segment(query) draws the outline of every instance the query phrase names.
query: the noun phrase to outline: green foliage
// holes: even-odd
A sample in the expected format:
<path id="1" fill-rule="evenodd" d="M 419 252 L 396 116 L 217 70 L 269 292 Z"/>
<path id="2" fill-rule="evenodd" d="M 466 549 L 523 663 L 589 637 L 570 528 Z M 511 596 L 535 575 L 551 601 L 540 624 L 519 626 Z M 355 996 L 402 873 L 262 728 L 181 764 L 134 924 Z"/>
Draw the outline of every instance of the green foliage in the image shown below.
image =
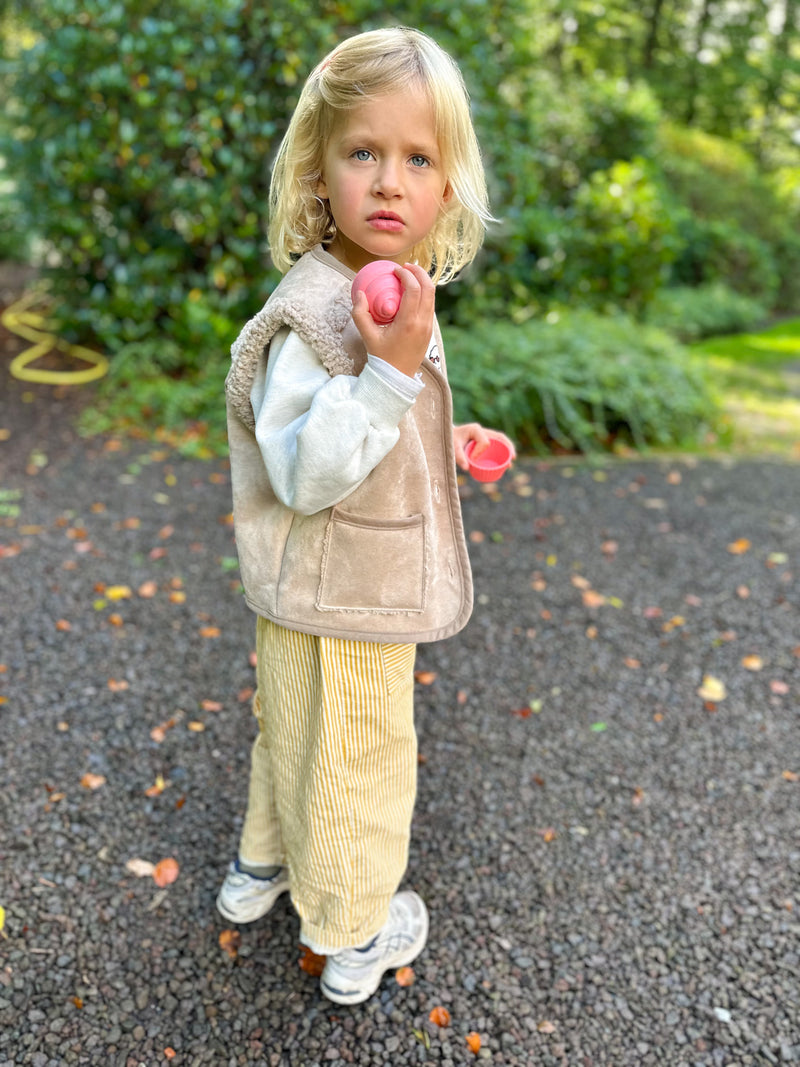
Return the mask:
<path id="1" fill-rule="evenodd" d="M 552 312 L 546 321 L 531 321 L 519 326 L 504 322 L 482 322 L 469 329 L 451 329 L 445 334 L 448 356 L 448 369 L 458 421 L 476 420 L 503 430 L 522 445 L 542 450 L 554 443 L 563 449 L 588 451 L 612 445 L 618 437 L 641 448 L 650 445 L 667 446 L 699 440 L 713 415 L 707 387 L 698 365 L 678 343 L 657 328 L 643 326 L 624 316 L 603 317 L 587 312 L 560 314 Z"/>
<path id="2" fill-rule="evenodd" d="M 321 51 L 333 42 L 331 22 L 312 18 L 319 7 L 288 2 L 254 6 L 237 0 L 198 0 L 166 8 L 152 0 L 53 0 L 46 12 L 35 9 L 29 20 L 37 41 L 12 61 L 12 135 L 1 144 L 12 174 L 18 177 L 18 196 L 26 223 L 46 241 L 46 262 L 61 319 L 70 335 L 91 338 L 111 353 L 131 344 L 162 338 L 165 365 L 172 365 L 171 346 L 179 346 L 186 369 L 197 369 L 253 308 L 253 290 L 264 281 L 263 213 L 268 181 L 266 160 L 285 119 L 285 107 L 275 107 L 275 92 L 287 95 L 305 72 L 306 60 L 296 46 Z M 201 294 L 206 310 L 199 314 L 195 295 Z"/>
<path id="3" fill-rule="evenodd" d="M 669 275 L 668 269 L 678 251 L 675 224 L 669 213 L 664 197 L 644 160 L 631 162 L 617 162 L 607 171 L 595 171 L 577 192 L 572 213 L 575 223 L 570 231 L 564 275 L 568 288 L 595 306 L 615 305 L 642 312 Z"/>
<path id="4" fill-rule="evenodd" d="M 768 308 L 765 304 L 737 292 L 721 283 L 717 282 L 696 287 L 676 287 L 661 289 L 647 310 L 646 322 L 665 330 L 683 342 L 697 341 L 703 338 L 752 329 L 765 320 Z"/>

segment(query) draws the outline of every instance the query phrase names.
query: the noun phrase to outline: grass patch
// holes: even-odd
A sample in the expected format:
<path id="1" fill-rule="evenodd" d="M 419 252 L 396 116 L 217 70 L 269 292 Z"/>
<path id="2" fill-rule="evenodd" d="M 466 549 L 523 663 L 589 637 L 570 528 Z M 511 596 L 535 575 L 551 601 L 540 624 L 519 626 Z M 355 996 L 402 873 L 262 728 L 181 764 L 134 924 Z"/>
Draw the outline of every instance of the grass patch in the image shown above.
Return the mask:
<path id="1" fill-rule="evenodd" d="M 733 452 L 777 454 L 795 460 L 800 459 L 800 317 L 779 323 L 764 331 L 707 339 L 692 346 L 693 353 L 703 357 L 710 372 L 711 389 L 724 415 L 727 426 L 725 445 Z"/>

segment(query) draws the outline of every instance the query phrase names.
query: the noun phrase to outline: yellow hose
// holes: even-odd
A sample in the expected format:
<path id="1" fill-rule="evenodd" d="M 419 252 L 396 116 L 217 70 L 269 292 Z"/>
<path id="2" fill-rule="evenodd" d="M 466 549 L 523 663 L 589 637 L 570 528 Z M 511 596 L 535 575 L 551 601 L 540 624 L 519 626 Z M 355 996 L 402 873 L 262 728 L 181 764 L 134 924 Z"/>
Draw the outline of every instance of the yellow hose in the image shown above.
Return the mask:
<path id="1" fill-rule="evenodd" d="M 43 315 L 29 309 L 41 298 L 41 293 L 34 290 L 6 309 L 0 317 L 0 322 L 10 333 L 36 343 L 15 357 L 9 367 L 11 375 L 22 381 L 56 385 L 81 385 L 98 379 L 105 375 L 108 369 L 108 361 L 106 357 L 87 348 L 64 341 L 53 333 L 54 325 Z M 90 364 L 85 370 L 46 370 L 29 367 L 31 363 L 53 350 L 78 359 Z"/>

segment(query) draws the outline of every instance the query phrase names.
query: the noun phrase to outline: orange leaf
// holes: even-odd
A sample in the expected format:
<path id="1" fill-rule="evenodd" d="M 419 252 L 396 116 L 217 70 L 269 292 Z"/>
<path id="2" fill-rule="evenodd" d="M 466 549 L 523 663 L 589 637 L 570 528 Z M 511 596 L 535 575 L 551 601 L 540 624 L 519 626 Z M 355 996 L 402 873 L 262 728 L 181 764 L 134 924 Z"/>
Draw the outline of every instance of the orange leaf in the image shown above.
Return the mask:
<path id="1" fill-rule="evenodd" d="M 116 627 L 120 627 L 124 625 L 124 621 L 122 616 L 116 613 L 109 614 L 108 620 L 110 624 Z"/>
<path id="2" fill-rule="evenodd" d="M 238 954 L 238 949 L 241 942 L 241 933 L 237 931 L 226 929 L 219 934 L 219 942 L 220 948 L 228 954 L 232 958 L 236 958 Z"/>
<path id="3" fill-rule="evenodd" d="M 223 705 L 221 702 L 205 699 L 201 703 L 202 710 L 209 712 L 217 712 L 223 710 Z"/>
<path id="4" fill-rule="evenodd" d="M 170 1047 L 166 1047 L 163 1051 L 165 1058 L 171 1060 L 177 1055 L 174 1049 Z"/>
<path id="5" fill-rule="evenodd" d="M 326 957 L 315 954 L 308 946 L 300 945 L 301 956 L 299 962 L 300 968 L 307 973 L 315 977 L 319 977 L 324 969 L 326 961 Z"/>
<path id="6" fill-rule="evenodd" d="M 422 685 L 430 685 L 437 679 L 437 672 L 429 671 L 415 671 L 414 674 L 415 681 Z"/>
<path id="7" fill-rule="evenodd" d="M 153 878 L 157 885 L 162 888 L 176 881 L 179 874 L 179 866 L 177 862 L 174 858 L 169 857 L 161 860 L 157 863 L 153 872 Z"/>
<path id="8" fill-rule="evenodd" d="M 215 638 L 221 636 L 221 630 L 215 626 L 205 626 L 200 629 L 200 635 L 205 638 Z"/>
<path id="9" fill-rule="evenodd" d="M 415 981 L 415 973 L 412 967 L 408 966 L 400 967 L 396 972 L 395 977 L 397 984 L 404 988 L 413 985 Z"/>
<path id="10" fill-rule="evenodd" d="M 544 1020 L 538 1024 L 537 1028 L 538 1032 L 546 1034 L 551 1034 L 555 1032 L 556 1028 L 555 1024 L 547 1020 Z"/>
<path id="11" fill-rule="evenodd" d="M 147 580 L 140 585 L 137 592 L 140 597 L 148 599 L 154 597 L 158 590 L 158 584 L 153 580 Z"/>
<path id="12" fill-rule="evenodd" d="M 763 667 L 763 659 L 759 656 L 755 654 L 744 656 L 741 662 L 743 667 L 748 670 L 755 672 L 761 671 Z"/>
<path id="13" fill-rule="evenodd" d="M 442 1028 L 449 1026 L 451 1019 L 449 1011 L 445 1008 L 441 1006 L 434 1007 L 429 1014 L 429 1021 L 435 1025 Z"/>
<path id="14" fill-rule="evenodd" d="M 117 680 L 112 678 L 107 681 L 108 688 L 113 692 L 118 692 L 127 690 L 129 687 L 129 682 L 126 680 Z"/>
<path id="15" fill-rule="evenodd" d="M 91 773 L 86 773 L 82 778 L 80 783 L 82 787 L 92 790 L 96 790 L 106 783 L 106 779 L 104 776 Z"/>
<path id="16" fill-rule="evenodd" d="M 589 589 L 582 592 L 582 600 L 585 607 L 592 608 L 600 607 L 605 604 L 606 600 L 605 596 L 593 590 Z"/>
<path id="17" fill-rule="evenodd" d="M 190 731 L 199 733 L 200 732 L 204 732 L 206 728 L 204 723 L 194 720 L 196 721 L 190 721 L 187 725 L 187 727 Z"/>
<path id="18" fill-rule="evenodd" d="M 72 628 L 70 623 L 66 620 L 62 619 L 58 619 L 56 623 L 56 629 L 61 632 L 69 632 Z"/>
<path id="19" fill-rule="evenodd" d="M 800 775 L 787 769 L 782 772 L 782 777 L 786 780 L 792 782 L 796 782 L 800 779 Z"/>
<path id="20" fill-rule="evenodd" d="M 746 553 L 751 547 L 751 542 L 745 538 L 740 538 L 726 546 L 730 554 L 739 555 Z"/>
<path id="21" fill-rule="evenodd" d="M 83 1000 L 79 997 L 76 996 L 72 998 L 73 1005 L 80 1011 L 83 1007 Z"/>
<path id="22" fill-rule="evenodd" d="M 467 1045 L 471 1052 L 477 1054 L 481 1047 L 481 1040 L 480 1035 L 476 1032 L 470 1032 L 466 1038 Z"/>
<path id="23" fill-rule="evenodd" d="M 174 532 L 174 526 L 170 525 L 166 525 L 160 530 L 158 535 L 160 539 L 166 539 L 172 536 Z"/>

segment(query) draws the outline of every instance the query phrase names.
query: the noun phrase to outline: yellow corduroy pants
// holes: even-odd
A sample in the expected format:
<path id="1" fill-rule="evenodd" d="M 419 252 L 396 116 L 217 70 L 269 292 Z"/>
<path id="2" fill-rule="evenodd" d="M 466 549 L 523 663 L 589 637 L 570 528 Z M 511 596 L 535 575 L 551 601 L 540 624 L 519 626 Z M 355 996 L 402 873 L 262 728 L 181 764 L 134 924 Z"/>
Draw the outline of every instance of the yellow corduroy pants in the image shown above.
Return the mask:
<path id="1" fill-rule="evenodd" d="M 245 863 L 288 866 L 292 900 L 301 920 L 301 941 L 320 955 L 365 944 L 386 922 L 389 903 L 406 870 L 411 822 L 416 792 L 417 746 L 413 717 L 413 697 L 415 645 L 374 643 L 321 637 L 290 631 L 259 616 L 257 624 L 257 692 L 253 705 L 260 729 L 252 750 L 248 805 L 238 853 Z"/>

